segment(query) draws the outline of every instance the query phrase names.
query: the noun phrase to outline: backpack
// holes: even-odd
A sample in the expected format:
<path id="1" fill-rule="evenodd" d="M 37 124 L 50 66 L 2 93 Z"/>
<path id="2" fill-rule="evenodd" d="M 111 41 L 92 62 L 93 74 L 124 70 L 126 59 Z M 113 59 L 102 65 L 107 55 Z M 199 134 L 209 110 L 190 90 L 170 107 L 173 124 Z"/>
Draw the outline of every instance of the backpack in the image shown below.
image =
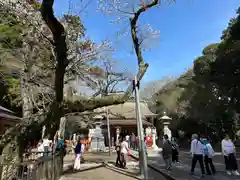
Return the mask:
<path id="1" fill-rule="evenodd" d="M 207 145 L 204 145 L 203 151 L 204 155 L 208 155 L 208 149 Z"/>

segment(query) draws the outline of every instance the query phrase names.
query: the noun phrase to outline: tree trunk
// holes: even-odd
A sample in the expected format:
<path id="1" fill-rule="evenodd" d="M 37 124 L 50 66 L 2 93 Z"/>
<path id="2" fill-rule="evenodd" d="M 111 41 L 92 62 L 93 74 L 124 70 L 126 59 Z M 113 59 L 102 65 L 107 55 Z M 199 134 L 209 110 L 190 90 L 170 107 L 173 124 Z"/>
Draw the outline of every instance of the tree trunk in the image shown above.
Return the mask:
<path id="1" fill-rule="evenodd" d="M 50 110 L 47 116 L 46 133 L 50 135 L 51 139 L 53 138 L 55 134 L 59 127 L 60 122 L 60 118 L 64 115 L 63 110 L 63 99 L 64 77 L 66 68 L 68 65 L 67 54 L 66 35 L 65 30 L 63 26 L 57 19 L 54 15 L 53 10 L 53 8 L 54 0 L 43 0 L 42 3 L 41 7 L 41 11 L 42 17 L 45 22 L 51 31 L 53 36 L 55 49 L 56 59 L 57 63 L 55 71 L 55 99 L 51 105 Z"/>

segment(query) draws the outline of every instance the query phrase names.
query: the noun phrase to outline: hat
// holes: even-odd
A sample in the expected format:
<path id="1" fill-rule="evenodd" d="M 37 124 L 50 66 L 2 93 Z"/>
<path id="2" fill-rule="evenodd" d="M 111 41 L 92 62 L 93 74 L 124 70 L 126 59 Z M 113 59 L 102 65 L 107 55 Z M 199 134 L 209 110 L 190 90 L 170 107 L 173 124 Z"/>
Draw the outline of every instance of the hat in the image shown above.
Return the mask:
<path id="1" fill-rule="evenodd" d="M 208 141 L 207 140 L 206 138 L 202 138 L 202 142 L 205 146 L 206 145 Z"/>

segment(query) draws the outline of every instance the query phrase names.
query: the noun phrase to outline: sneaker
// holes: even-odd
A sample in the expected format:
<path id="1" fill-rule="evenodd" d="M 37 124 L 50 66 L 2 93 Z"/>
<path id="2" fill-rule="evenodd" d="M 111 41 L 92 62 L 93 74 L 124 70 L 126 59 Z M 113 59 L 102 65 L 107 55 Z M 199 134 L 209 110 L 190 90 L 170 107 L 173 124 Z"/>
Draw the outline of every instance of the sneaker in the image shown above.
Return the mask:
<path id="1" fill-rule="evenodd" d="M 240 175 L 238 171 L 233 171 L 232 173 L 235 175 L 239 176 Z"/>
<path id="2" fill-rule="evenodd" d="M 169 168 L 166 168 L 167 171 L 171 171 L 171 166 L 167 167 Z"/>
<path id="3" fill-rule="evenodd" d="M 225 172 L 229 175 L 233 174 L 229 171 Z"/>

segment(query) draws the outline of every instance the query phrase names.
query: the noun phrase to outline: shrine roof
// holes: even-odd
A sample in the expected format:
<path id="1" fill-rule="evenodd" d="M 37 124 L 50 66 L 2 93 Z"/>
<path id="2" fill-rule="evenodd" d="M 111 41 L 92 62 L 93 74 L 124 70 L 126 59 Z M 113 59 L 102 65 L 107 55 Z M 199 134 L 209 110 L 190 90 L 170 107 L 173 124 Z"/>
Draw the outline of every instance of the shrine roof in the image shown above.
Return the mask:
<path id="1" fill-rule="evenodd" d="M 133 100 L 129 101 L 128 101 L 123 104 L 114 105 L 105 107 L 106 108 L 108 108 L 109 112 L 109 117 L 111 118 L 118 117 L 122 117 L 120 116 L 127 118 L 136 118 L 135 101 L 131 101 Z M 143 101 L 141 101 L 140 104 L 140 109 L 143 120 L 144 119 L 147 117 L 156 116 L 156 114 L 152 113 L 148 107 L 147 103 Z M 95 112 L 104 111 L 104 108 L 98 108 L 98 109 L 94 111 L 97 111 Z"/>
<path id="2" fill-rule="evenodd" d="M 110 125 L 118 126 L 125 125 L 135 125 L 137 126 L 136 120 L 130 119 L 124 120 L 120 119 L 122 120 L 118 119 L 120 120 L 112 119 L 110 119 Z M 142 120 L 143 125 L 146 126 L 153 126 L 153 124 L 145 120 Z M 105 124 L 107 124 L 107 121 L 105 120 L 100 121 Z"/>

